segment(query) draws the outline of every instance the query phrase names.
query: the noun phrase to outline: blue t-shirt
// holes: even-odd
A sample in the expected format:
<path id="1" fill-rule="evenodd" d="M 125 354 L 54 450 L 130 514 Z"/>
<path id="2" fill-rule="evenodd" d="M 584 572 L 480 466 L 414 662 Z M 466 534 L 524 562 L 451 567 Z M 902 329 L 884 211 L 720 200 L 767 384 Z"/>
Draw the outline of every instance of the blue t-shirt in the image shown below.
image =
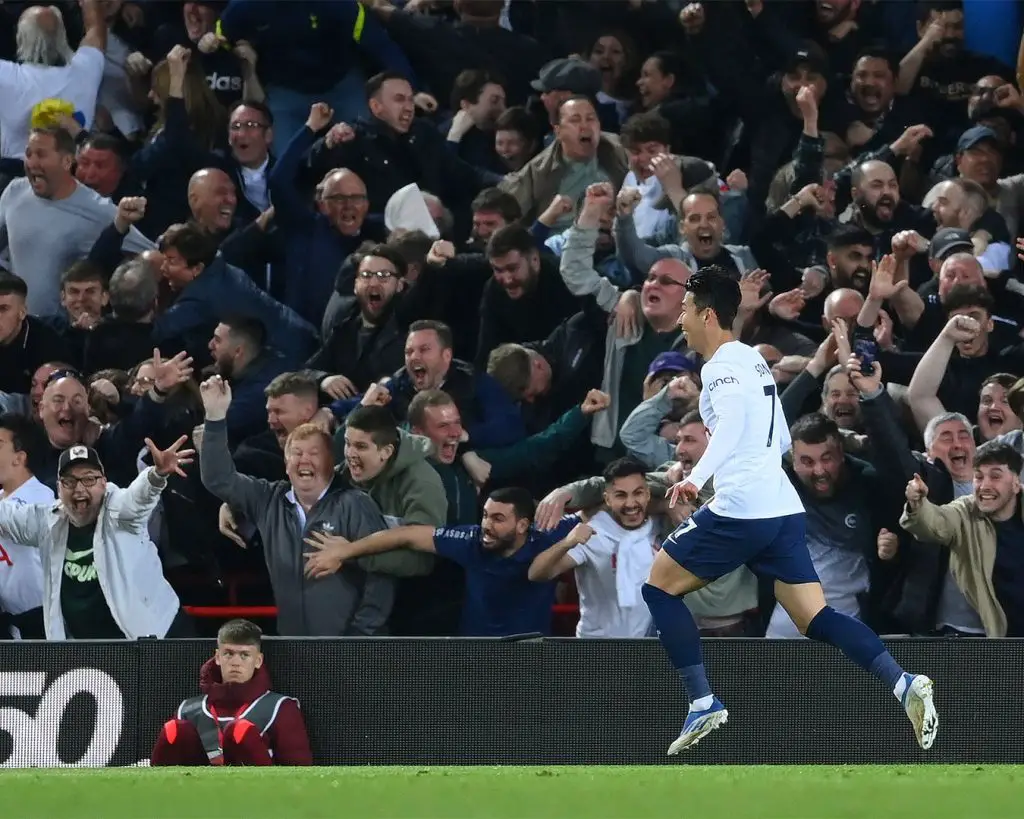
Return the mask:
<path id="1" fill-rule="evenodd" d="M 531 528 L 524 546 L 510 556 L 503 557 L 482 547 L 480 525 L 436 528 L 433 537 L 437 554 L 459 564 L 465 569 L 466 585 L 460 629 L 461 636 L 499 637 L 536 632 L 547 635 L 551 625 L 551 607 L 554 601 L 554 582 L 531 582 L 528 578 L 529 566 L 537 555 L 566 537 L 579 520 L 574 516 L 564 518 L 552 531 L 544 532 Z"/>

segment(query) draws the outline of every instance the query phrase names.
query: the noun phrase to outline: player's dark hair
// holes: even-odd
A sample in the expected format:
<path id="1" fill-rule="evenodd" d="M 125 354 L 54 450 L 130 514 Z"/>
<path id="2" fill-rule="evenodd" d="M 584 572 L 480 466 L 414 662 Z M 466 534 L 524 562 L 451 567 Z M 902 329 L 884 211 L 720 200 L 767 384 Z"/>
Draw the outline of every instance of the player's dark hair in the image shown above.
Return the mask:
<path id="1" fill-rule="evenodd" d="M 398 428 L 394 417 L 387 408 L 379 406 L 360 406 L 346 417 L 346 426 L 369 434 L 376 447 L 381 448 L 389 445 L 397 448 L 399 441 Z"/>
<path id="2" fill-rule="evenodd" d="M 1005 466 L 1015 474 L 1019 475 L 1024 467 L 1024 459 L 1011 444 L 993 440 L 983 444 L 977 448 L 972 467 L 977 468 L 984 465 L 1000 465 Z"/>
<path id="3" fill-rule="evenodd" d="M 535 513 L 535 505 L 531 494 L 527 489 L 520 487 L 507 487 L 494 490 L 489 495 L 488 499 L 498 503 L 512 505 L 517 519 L 525 518 L 532 523 Z"/>
<path id="4" fill-rule="evenodd" d="M 838 425 L 832 420 L 821 413 L 816 412 L 800 417 L 791 427 L 790 432 L 793 442 L 799 442 L 811 445 L 823 444 L 831 440 L 841 442 L 841 434 Z"/>
<path id="5" fill-rule="evenodd" d="M 606 486 L 616 479 L 629 477 L 635 475 L 640 475 L 645 477 L 647 472 L 646 466 L 636 458 L 632 456 L 627 456 L 614 460 L 606 466 L 602 474 Z"/>
<path id="6" fill-rule="evenodd" d="M 738 282 L 723 268 L 717 265 L 712 265 L 692 273 L 686 284 L 686 290 L 693 294 L 695 306 L 700 310 L 710 309 L 715 312 L 719 325 L 724 330 L 731 329 L 737 315 L 741 299 L 741 294 Z"/>
<path id="7" fill-rule="evenodd" d="M 227 644 L 255 646 L 257 649 L 261 648 L 262 632 L 258 626 L 250 621 L 243 619 L 235 619 L 227 622 L 218 630 L 217 637 L 218 646 Z"/>
<path id="8" fill-rule="evenodd" d="M 982 309 L 991 317 L 994 307 L 994 300 L 986 287 L 967 284 L 957 284 L 952 287 L 943 302 L 947 315 L 952 315 L 954 311 L 969 308 L 978 307 Z"/>

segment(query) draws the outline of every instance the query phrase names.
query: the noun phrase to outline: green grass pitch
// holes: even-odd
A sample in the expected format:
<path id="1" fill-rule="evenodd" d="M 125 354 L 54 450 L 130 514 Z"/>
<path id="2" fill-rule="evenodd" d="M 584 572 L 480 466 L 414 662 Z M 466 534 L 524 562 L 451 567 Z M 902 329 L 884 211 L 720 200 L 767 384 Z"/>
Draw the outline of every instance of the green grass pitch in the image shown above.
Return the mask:
<path id="1" fill-rule="evenodd" d="M 662 767 L 384 767 L 360 768 L 12 770 L 0 771 L 0 797 L 4 819 L 75 817 L 103 819 L 280 819 L 325 817 L 355 819 L 572 819 L 588 817 L 607 819 L 658 819 L 664 817 L 702 819 L 1016 819 L 1024 815 L 1024 766 L 678 766 Z"/>

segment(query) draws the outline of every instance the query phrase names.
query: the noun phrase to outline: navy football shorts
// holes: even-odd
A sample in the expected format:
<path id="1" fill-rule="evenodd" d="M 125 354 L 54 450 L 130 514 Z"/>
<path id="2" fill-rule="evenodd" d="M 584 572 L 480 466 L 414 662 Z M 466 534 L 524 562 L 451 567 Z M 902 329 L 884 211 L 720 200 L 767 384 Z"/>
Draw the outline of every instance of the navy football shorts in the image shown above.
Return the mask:
<path id="1" fill-rule="evenodd" d="M 698 578 L 709 581 L 719 578 L 744 565 L 759 576 L 766 576 L 790 584 L 820 582 L 806 545 L 805 513 L 765 519 L 741 519 L 719 516 L 705 506 L 696 511 L 689 521 L 679 526 L 661 545 L 671 558 Z"/>

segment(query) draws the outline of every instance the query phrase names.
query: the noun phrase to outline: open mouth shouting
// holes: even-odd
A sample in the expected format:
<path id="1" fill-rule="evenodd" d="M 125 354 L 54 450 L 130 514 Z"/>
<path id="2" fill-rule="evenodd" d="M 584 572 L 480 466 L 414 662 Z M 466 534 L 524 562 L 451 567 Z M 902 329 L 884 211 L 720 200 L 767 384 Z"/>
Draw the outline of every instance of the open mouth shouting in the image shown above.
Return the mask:
<path id="1" fill-rule="evenodd" d="M 1003 409 L 993 408 L 983 411 L 979 420 L 983 419 L 987 424 L 991 430 L 993 436 L 1000 434 L 1004 431 L 1007 426 L 1007 417 Z"/>
<path id="2" fill-rule="evenodd" d="M 875 211 L 876 215 L 880 220 L 885 221 L 892 220 L 896 205 L 895 199 L 888 195 L 883 195 L 877 202 L 875 206 Z"/>
<path id="3" fill-rule="evenodd" d="M 415 387 L 418 391 L 429 388 L 430 384 L 430 374 L 428 368 L 422 364 L 414 363 L 409 365 L 407 369 Z"/>
<path id="4" fill-rule="evenodd" d="M 854 406 L 847 404 L 838 404 L 833 407 L 833 419 L 841 429 L 847 429 L 851 427 L 855 424 L 857 417 L 857 412 Z"/>
<path id="5" fill-rule="evenodd" d="M 708 229 L 699 229 L 696 234 L 696 246 L 694 250 L 699 252 L 704 255 L 709 255 L 714 251 L 715 243 L 715 236 L 714 232 Z"/>
<path id="6" fill-rule="evenodd" d="M 951 449 L 949 453 L 949 460 L 952 471 L 957 472 L 961 472 L 969 467 L 970 463 L 966 451 L 962 449 Z"/>

